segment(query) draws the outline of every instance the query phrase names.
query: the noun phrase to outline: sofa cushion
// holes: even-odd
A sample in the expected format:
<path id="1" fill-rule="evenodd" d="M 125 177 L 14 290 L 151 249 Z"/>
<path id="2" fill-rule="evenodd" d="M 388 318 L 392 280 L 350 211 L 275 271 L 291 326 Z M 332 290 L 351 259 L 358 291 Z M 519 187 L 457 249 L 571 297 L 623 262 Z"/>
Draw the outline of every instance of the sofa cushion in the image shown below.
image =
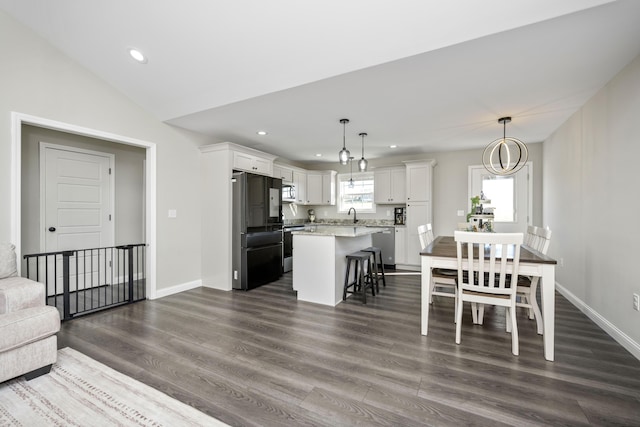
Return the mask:
<path id="1" fill-rule="evenodd" d="M 42 307 L 29 308 L 6 314 L 0 316 L 0 353 L 14 349 L 45 338 L 58 332 L 60 328 L 60 315 L 56 308 L 48 306 L 40 306 Z"/>
<path id="2" fill-rule="evenodd" d="M 9 243 L 0 243 L 0 279 L 4 278 L 9 277 L 17 276 L 17 266 L 16 261 L 15 246 Z"/>
<path id="3" fill-rule="evenodd" d="M 25 278 L 19 277 L 0 278 L 0 314 L 8 313 L 26 308 L 44 306 L 45 304 L 45 286 L 41 283 Z"/>

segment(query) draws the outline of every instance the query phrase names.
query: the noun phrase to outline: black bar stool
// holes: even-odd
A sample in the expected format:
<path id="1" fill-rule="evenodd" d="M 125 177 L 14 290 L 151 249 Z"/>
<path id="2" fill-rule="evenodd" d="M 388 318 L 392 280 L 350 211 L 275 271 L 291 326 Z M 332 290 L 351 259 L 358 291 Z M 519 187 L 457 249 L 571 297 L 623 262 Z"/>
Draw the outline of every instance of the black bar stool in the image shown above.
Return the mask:
<path id="1" fill-rule="evenodd" d="M 373 269 L 375 277 L 376 287 L 376 291 L 380 292 L 379 291 L 378 281 L 381 278 L 384 287 L 386 287 L 386 282 L 384 270 L 384 263 L 382 253 L 380 248 L 376 247 L 369 247 L 361 251 L 366 252 L 372 253 L 374 262 L 373 263 Z M 380 265 L 380 270 L 378 267 L 378 260 Z"/>
<path id="2" fill-rule="evenodd" d="M 363 303 L 366 304 L 366 289 L 370 287 L 373 296 L 375 296 L 375 290 L 373 285 L 373 281 L 371 261 L 371 252 L 358 251 L 347 255 L 347 266 L 345 276 L 343 295 L 343 300 L 347 299 L 347 293 L 353 293 L 351 294 L 361 293 L 363 297 Z M 350 283 L 349 282 L 352 263 L 354 268 L 354 281 Z M 348 290 L 353 287 L 352 291 Z"/>

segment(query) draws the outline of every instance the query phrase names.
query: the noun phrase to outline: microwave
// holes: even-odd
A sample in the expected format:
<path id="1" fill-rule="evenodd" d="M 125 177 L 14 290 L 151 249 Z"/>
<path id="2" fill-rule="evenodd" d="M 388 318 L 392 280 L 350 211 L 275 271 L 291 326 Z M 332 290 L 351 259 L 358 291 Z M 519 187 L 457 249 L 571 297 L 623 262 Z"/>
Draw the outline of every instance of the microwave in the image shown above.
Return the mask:
<path id="1" fill-rule="evenodd" d="M 296 195 L 295 186 L 292 184 L 283 184 L 282 189 L 282 201 L 286 203 L 289 203 L 296 202 Z"/>

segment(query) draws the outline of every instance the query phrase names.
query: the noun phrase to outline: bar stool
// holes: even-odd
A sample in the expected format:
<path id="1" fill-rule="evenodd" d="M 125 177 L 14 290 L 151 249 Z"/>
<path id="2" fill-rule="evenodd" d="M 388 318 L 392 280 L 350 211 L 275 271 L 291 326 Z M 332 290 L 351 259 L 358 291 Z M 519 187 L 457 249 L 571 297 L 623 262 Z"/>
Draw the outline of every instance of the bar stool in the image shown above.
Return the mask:
<path id="1" fill-rule="evenodd" d="M 380 248 L 376 247 L 369 247 L 361 251 L 372 253 L 373 257 L 373 270 L 375 277 L 376 287 L 376 291 L 379 292 L 378 282 L 381 276 L 383 287 L 386 287 L 386 282 L 384 270 L 384 265 L 382 253 Z M 380 264 L 380 269 L 378 269 L 378 260 Z"/>
<path id="2" fill-rule="evenodd" d="M 347 297 L 347 293 L 351 293 L 355 294 L 359 292 L 362 293 L 363 299 L 363 303 L 366 304 L 366 289 L 370 287 L 373 296 L 375 296 L 375 290 L 373 284 L 371 269 L 371 252 L 358 251 L 347 255 L 347 264 L 343 294 L 343 302 Z M 354 281 L 349 284 L 350 274 L 352 263 L 354 268 Z M 347 290 L 352 287 L 354 287 L 352 291 Z M 364 270 L 368 263 L 368 269 Z"/>

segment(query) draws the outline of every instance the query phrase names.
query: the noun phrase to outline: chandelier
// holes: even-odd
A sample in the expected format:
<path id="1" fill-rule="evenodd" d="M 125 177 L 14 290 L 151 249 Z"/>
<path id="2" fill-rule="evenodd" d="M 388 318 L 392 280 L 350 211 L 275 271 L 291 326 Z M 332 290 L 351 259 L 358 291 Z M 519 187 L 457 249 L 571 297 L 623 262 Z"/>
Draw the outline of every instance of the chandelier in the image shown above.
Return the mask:
<path id="1" fill-rule="evenodd" d="M 493 141 L 484 149 L 483 156 L 483 163 L 485 168 L 491 173 L 496 175 L 503 176 L 514 174 L 520 170 L 525 164 L 528 158 L 528 150 L 525 143 L 516 138 L 510 137 L 506 137 L 506 124 L 511 121 L 511 117 L 503 117 L 497 120 L 503 125 L 503 137 Z"/>

